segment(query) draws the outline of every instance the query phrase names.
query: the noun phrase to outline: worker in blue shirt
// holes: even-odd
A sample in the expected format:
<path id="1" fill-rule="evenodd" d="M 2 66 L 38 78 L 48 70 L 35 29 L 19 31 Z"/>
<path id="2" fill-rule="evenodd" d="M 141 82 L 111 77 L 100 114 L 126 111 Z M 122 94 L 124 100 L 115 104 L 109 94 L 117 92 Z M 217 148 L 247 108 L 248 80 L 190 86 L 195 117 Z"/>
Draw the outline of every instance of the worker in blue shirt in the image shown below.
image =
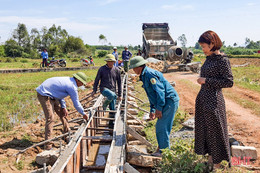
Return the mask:
<path id="1" fill-rule="evenodd" d="M 158 148 L 156 152 L 151 155 L 157 156 L 161 156 L 161 149 L 170 148 L 170 143 L 169 138 L 173 123 L 175 114 L 178 108 L 179 104 L 179 97 L 176 91 L 167 80 L 163 77 L 162 73 L 159 72 L 150 68 L 145 65 L 148 61 L 143 59 L 144 58 L 140 56 L 136 56 L 130 60 L 130 69 L 133 69 L 136 74 L 140 75 L 140 79 L 143 83 L 143 87 L 147 94 L 150 104 L 150 119 L 152 120 L 158 118 L 156 125 L 156 135 L 158 144 Z"/>
<path id="2" fill-rule="evenodd" d="M 118 56 L 117 47 L 114 47 L 113 50 L 114 50 L 112 54 L 112 56 L 113 54 L 115 58 L 116 60 L 116 61 L 114 65 L 114 66 L 118 67 Z"/>
<path id="3" fill-rule="evenodd" d="M 129 61 L 132 56 L 132 53 L 129 51 L 127 46 L 125 46 L 124 49 L 125 49 L 122 53 L 122 58 L 124 66 L 124 71 L 127 72 L 128 72 L 128 65 Z"/>
<path id="4" fill-rule="evenodd" d="M 46 80 L 39 86 L 36 88 L 37 94 L 38 99 L 43 109 L 45 116 L 46 120 L 45 129 L 45 140 L 51 139 L 51 135 L 53 130 L 54 118 L 54 111 L 56 112 L 60 119 L 63 125 L 63 132 L 65 133 L 69 131 L 69 125 L 66 116 L 69 114 L 66 108 L 66 104 L 64 98 L 70 96 L 74 106 L 79 113 L 82 114 L 84 119 L 88 120 L 88 115 L 84 111 L 83 107 L 79 101 L 78 92 L 78 87 L 82 88 L 82 86 L 86 85 L 87 77 L 84 72 L 79 72 L 74 74 L 73 73 L 73 77 L 53 77 Z M 45 149 L 50 150 L 52 147 L 52 143 L 45 144 Z"/>
<path id="5" fill-rule="evenodd" d="M 45 67 L 43 66 L 47 67 L 48 55 L 47 49 L 44 49 L 42 53 L 41 52 L 42 62 L 42 67 Z"/>

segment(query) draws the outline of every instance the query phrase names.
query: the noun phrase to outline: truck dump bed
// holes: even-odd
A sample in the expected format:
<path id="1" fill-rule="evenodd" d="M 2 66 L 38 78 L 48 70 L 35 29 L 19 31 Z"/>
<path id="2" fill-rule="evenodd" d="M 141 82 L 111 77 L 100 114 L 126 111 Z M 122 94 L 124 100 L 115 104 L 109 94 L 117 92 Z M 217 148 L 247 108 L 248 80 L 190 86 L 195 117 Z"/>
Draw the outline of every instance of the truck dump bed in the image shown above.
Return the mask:
<path id="1" fill-rule="evenodd" d="M 168 23 L 143 23 L 142 30 L 143 28 L 143 50 L 145 58 L 149 57 L 153 57 L 161 59 L 165 54 L 170 47 L 176 45 L 169 33 L 169 30 Z"/>

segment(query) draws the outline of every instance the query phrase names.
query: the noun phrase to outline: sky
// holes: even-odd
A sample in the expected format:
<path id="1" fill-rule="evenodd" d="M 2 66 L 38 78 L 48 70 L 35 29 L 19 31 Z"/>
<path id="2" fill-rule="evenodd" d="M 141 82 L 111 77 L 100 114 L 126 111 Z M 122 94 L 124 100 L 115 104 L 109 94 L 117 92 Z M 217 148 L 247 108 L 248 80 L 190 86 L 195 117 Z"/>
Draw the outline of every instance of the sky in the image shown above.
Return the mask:
<path id="1" fill-rule="evenodd" d="M 7 39 L 11 38 L 12 33 L 17 27 L 18 23 L 22 23 L 26 25 L 29 32 L 33 28 L 40 30 L 44 25 L 48 28 L 54 24 L 67 30 L 69 34 L 82 39 L 84 44 L 95 45 L 99 45 L 104 44 L 98 40 L 101 33 L 108 39 L 106 44 L 110 43 L 114 46 L 125 45 L 142 45 L 142 23 L 169 23 L 170 33 L 173 39 L 177 40 L 180 35 L 185 34 L 187 41 L 187 46 L 194 46 L 201 34 L 208 30 L 214 30 L 225 44 L 233 46 L 234 42 L 244 47 L 246 37 L 254 41 L 260 41 L 260 0 L 220 0 L 216 1 L 202 0 L 116 0 L 0 0 L 0 43 L 3 44 Z M 177 45 L 181 45 L 179 41 Z"/>

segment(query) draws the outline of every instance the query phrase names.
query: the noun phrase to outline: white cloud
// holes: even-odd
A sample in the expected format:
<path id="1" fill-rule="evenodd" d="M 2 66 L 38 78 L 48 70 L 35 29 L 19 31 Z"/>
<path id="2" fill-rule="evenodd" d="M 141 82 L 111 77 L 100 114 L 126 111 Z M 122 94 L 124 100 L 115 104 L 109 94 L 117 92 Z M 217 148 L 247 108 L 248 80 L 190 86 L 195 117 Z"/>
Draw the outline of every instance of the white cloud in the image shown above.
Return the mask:
<path id="1" fill-rule="evenodd" d="M 180 8 L 183 10 L 193 10 L 195 8 L 191 5 L 185 5 Z"/>
<path id="2" fill-rule="evenodd" d="M 172 4 L 174 5 L 165 5 L 161 6 L 162 9 L 169 10 L 192 10 L 195 8 L 191 5 L 184 5 L 180 6 L 176 5 Z"/>
<path id="3" fill-rule="evenodd" d="M 251 6 L 253 6 L 257 4 L 255 3 L 249 3 L 246 5 Z"/>
<path id="4" fill-rule="evenodd" d="M 99 4 L 102 5 L 106 5 L 120 1 L 121 0 L 106 0 L 104 1 L 103 1 Z"/>
<path id="5" fill-rule="evenodd" d="M 175 5 L 165 5 L 161 6 L 162 9 L 169 10 L 175 9 Z"/>
<path id="6" fill-rule="evenodd" d="M 109 18 L 95 17 L 91 17 L 87 19 L 97 22 L 108 22 L 117 21 L 117 19 L 115 18 Z"/>

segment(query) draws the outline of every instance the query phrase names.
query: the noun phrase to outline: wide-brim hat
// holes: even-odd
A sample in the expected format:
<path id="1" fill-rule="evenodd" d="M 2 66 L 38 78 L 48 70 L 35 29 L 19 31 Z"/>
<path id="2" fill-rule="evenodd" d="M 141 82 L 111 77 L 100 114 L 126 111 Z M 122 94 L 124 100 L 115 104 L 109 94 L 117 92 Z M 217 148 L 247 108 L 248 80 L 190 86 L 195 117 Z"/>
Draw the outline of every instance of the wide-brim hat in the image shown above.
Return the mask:
<path id="1" fill-rule="evenodd" d="M 73 74 L 73 78 L 74 77 L 80 81 L 85 85 L 86 85 L 87 81 L 87 77 L 85 73 L 81 72 L 76 72 L 78 73 Z"/>
<path id="2" fill-rule="evenodd" d="M 115 56 L 111 54 L 108 54 L 107 56 L 106 54 L 105 61 L 112 61 L 116 62 Z"/>
<path id="3" fill-rule="evenodd" d="M 137 56 L 133 57 L 130 61 L 130 64 L 129 68 L 132 69 L 143 65 L 149 62 L 146 60 L 141 56 Z"/>

